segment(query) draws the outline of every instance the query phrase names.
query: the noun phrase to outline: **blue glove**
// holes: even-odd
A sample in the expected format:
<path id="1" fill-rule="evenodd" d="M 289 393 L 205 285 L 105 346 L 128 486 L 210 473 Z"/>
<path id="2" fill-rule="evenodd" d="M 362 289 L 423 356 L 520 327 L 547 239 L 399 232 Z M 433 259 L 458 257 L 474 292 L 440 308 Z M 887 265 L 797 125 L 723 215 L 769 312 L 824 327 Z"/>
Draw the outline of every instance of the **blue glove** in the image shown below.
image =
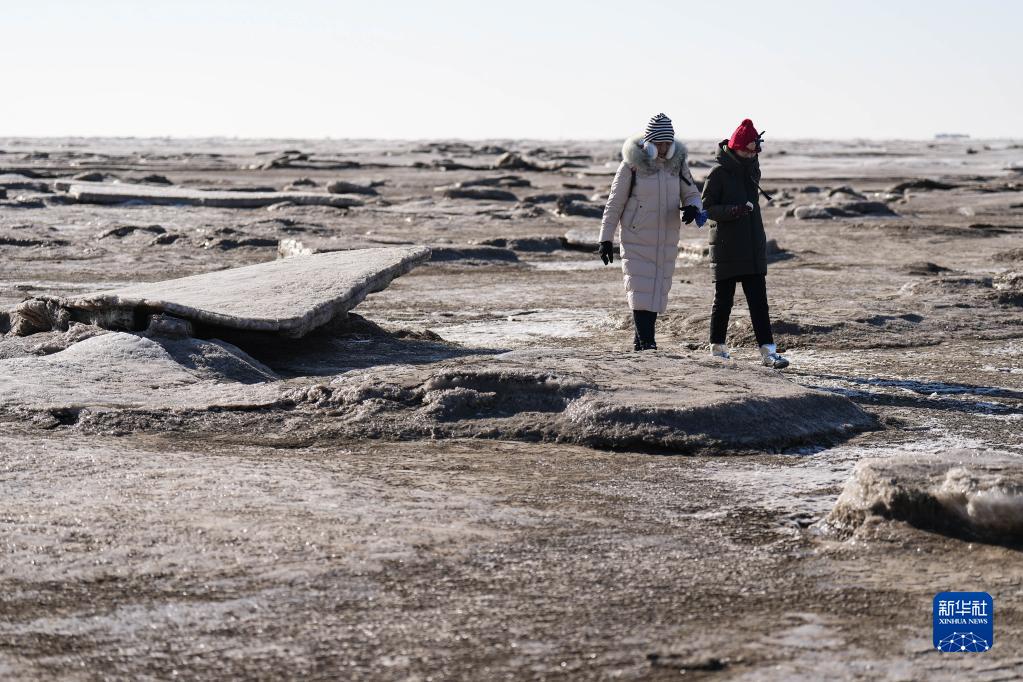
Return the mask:
<path id="1" fill-rule="evenodd" d="M 695 221 L 698 228 L 702 228 L 708 220 L 708 214 L 706 210 L 702 210 L 695 216 Z"/>

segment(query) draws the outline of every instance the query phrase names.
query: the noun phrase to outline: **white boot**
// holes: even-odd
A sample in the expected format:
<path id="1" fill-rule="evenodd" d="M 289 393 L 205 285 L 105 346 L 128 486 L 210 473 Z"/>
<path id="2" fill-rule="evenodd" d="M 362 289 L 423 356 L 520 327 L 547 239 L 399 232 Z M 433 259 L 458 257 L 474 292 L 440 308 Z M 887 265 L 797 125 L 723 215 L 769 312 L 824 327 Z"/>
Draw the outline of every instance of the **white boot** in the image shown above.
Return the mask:
<path id="1" fill-rule="evenodd" d="M 730 359 L 726 344 L 711 344 L 710 347 L 712 357 L 716 357 L 724 359 Z"/>
<path id="2" fill-rule="evenodd" d="M 789 365 L 789 361 L 781 355 L 777 353 L 775 344 L 764 344 L 759 347 L 762 358 L 763 365 L 777 369 L 783 369 Z"/>

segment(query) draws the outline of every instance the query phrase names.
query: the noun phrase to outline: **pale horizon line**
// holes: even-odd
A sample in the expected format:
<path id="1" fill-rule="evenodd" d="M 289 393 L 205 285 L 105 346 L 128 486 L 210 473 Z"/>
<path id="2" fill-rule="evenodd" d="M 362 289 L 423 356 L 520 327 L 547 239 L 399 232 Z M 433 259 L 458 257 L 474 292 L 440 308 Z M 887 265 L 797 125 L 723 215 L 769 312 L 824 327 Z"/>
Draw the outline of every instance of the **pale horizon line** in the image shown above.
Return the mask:
<path id="1" fill-rule="evenodd" d="M 64 140 L 167 140 L 190 141 L 213 140 L 248 141 L 293 141 L 298 140 L 368 142 L 378 141 L 395 142 L 422 142 L 441 141 L 476 142 L 514 141 L 527 142 L 612 142 L 625 140 L 630 135 L 615 137 L 464 137 L 458 136 L 404 137 L 371 136 L 367 137 L 321 136 L 237 136 L 217 134 L 201 135 L 90 135 L 70 134 L 66 135 L 0 135 L 0 140 L 11 141 Z M 849 142 L 857 141 L 884 142 L 1023 142 L 1023 136 L 975 137 L 971 136 L 946 138 L 928 137 L 881 137 L 859 136 L 834 136 L 830 137 L 770 137 L 768 142 Z M 683 141 L 717 142 L 728 137 L 687 137 L 677 138 Z"/>

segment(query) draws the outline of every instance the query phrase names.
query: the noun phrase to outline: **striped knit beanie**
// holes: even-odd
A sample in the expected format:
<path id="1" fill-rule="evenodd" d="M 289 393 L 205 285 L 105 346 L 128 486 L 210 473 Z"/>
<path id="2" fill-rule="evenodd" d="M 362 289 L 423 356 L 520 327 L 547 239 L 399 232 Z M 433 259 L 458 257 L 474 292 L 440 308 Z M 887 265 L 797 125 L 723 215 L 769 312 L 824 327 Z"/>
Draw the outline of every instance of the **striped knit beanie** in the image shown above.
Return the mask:
<path id="1" fill-rule="evenodd" d="M 644 137 L 644 142 L 670 142 L 674 141 L 674 129 L 671 121 L 664 113 L 660 113 L 650 119 L 646 127 Z"/>

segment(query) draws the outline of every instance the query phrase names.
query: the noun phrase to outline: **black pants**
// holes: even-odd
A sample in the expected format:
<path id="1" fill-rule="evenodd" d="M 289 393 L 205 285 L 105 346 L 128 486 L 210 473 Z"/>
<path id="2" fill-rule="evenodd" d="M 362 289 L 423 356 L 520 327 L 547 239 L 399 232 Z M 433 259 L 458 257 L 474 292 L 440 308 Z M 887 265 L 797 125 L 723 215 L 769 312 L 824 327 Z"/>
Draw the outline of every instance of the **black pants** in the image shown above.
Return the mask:
<path id="1" fill-rule="evenodd" d="M 714 344 L 724 344 L 726 340 L 728 322 L 733 303 L 736 284 L 741 283 L 746 298 L 755 335 L 758 345 L 773 343 L 766 290 L 766 275 L 748 275 L 734 278 L 718 280 L 715 284 L 715 292 L 711 320 L 710 341 Z"/>
<path id="2" fill-rule="evenodd" d="M 636 350 L 640 350 L 656 348 L 655 339 L 655 324 L 657 316 L 657 312 L 642 310 L 633 310 L 635 329 L 634 346 Z"/>

